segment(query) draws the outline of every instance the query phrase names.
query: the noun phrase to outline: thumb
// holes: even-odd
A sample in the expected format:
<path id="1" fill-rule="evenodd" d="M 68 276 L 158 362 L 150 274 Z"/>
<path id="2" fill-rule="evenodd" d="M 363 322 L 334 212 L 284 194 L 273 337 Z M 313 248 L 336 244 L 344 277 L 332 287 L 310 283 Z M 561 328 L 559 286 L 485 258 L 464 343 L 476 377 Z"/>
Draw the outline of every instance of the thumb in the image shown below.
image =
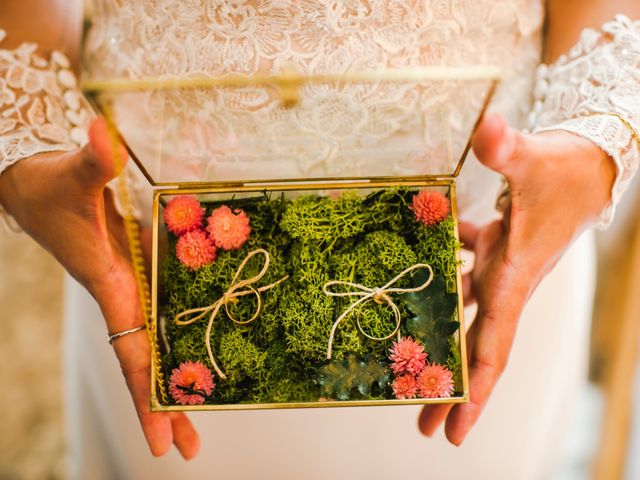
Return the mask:
<path id="1" fill-rule="evenodd" d="M 526 159 L 529 148 L 529 137 L 510 127 L 504 117 L 499 114 L 492 113 L 484 116 L 473 138 L 473 149 L 479 161 L 489 168 L 510 179 L 519 172 L 524 171 L 522 161 Z"/>
<path id="2" fill-rule="evenodd" d="M 76 178 L 85 188 L 93 188 L 101 190 L 109 181 L 116 177 L 125 165 L 128 159 L 128 155 L 122 144 L 114 140 L 105 119 L 98 118 L 93 121 L 89 128 L 89 143 L 84 146 L 76 157 L 76 162 L 73 169 Z"/>

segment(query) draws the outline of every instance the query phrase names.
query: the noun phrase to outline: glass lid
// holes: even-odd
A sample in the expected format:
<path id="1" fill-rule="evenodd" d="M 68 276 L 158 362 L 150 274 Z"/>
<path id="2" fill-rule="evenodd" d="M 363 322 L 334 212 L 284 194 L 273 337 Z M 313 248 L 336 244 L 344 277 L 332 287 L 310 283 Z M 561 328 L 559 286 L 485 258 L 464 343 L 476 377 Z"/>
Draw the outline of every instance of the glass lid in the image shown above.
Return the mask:
<path id="1" fill-rule="evenodd" d="M 332 180 L 362 178 L 443 178 L 457 175 L 469 150 L 470 138 L 495 89 L 500 73 L 496 67 L 479 65 L 458 66 L 429 64 L 394 60 L 358 62 L 359 52 L 349 52 L 348 61 L 338 62 L 289 54 L 286 61 L 275 55 L 249 66 L 237 59 L 242 51 L 229 49 L 212 57 L 191 39 L 183 44 L 164 41 L 161 34 L 142 43 L 114 27 L 122 16 L 113 14 L 117 1 L 100 21 L 90 15 L 85 34 L 82 89 L 98 112 L 114 125 L 133 158 L 152 185 L 193 186 L 206 184 L 253 183 L 293 180 Z M 198 37 L 212 34 L 200 22 L 196 25 L 184 24 L 185 29 Z M 211 65 L 209 58 L 236 59 Z M 219 43 L 211 42 L 209 49 L 222 48 Z"/>

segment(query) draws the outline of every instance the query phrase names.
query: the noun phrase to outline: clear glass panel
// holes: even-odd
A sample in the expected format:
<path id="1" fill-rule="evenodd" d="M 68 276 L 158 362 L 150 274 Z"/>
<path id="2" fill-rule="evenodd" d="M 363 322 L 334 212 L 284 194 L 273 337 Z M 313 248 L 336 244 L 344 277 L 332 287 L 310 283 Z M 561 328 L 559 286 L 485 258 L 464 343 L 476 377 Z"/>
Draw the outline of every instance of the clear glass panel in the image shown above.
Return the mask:
<path id="1" fill-rule="evenodd" d="M 452 56 L 433 54 L 427 36 L 411 35 L 414 43 L 400 46 L 383 39 L 377 26 L 363 23 L 361 32 L 342 26 L 338 35 L 334 18 L 318 12 L 312 24 L 306 25 L 309 15 L 298 12 L 277 12 L 248 3 L 241 12 L 227 1 L 204 2 L 200 8 L 189 2 L 122 2 L 115 0 L 94 0 L 88 14 L 84 53 L 84 85 L 103 112 L 106 105 L 123 138 L 154 182 L 159 184 L 354 177 L 425 176 L 448 176 L 453 175 L 497 75 L 495 68 L 474 66 L 452 46 Z M 302 84 L 292 90 L 281 83 L 292 75 Z M 289 93 L 296 95 L 295 105 L 285 105 Z M 275 26 L 284 15 L 290 23 Z M 355 15 L 356 11 L 340 13 L 339 17 Z"/>
<path id="2" fill-rule="evenodd" d="M 301 87 L 298 102 L 292 107 L 284 107 L 277 88 L 260 86 L 236 88 L 152 88 L 130 92 L 104 92 L 97 98 L 101 109 L 107 106 L 113 120 L 125 141 L 152 178 L 158 183 L 248 181 L 299 178 L 371 177 L 428 175 L 444 176 L 453 174 L 467 144 L 487 92 L 487 81 L 433 81 L 427 84 L 390 82 L 313 84 Z M 412 97 L 411 108 L 406 108 L 405 97 Z M 380 101 L 370 102 L 376 96 Z"/>

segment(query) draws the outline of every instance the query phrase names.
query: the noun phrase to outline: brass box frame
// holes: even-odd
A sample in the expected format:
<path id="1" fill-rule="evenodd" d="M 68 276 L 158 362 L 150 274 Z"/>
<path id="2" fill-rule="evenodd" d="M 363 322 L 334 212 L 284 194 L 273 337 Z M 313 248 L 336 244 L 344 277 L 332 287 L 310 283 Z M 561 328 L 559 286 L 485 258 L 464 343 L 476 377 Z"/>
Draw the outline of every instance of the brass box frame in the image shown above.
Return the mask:
<path id="1" fill-rule="evenodd" d="M 437 179 L 422 180 L 408 179 L 377 181 L 368 181 L 353 178 L 339 183 L 333 182 L 316 183 L 287 181 L 281 184 L 276 183 L 265 186 L 251 185 L 237 186 L 222 186 L 207 188 L 161 188 L 154 191 L 153 204 L 153 228 L 151 309 L 152 321 L 159 332 L 158 291 L 159 282 L 160 210 L 160 197 L 164 195 L 207 194 L 212 193 L 257 193 L 267 191 L 294 191 L 305 190 L 381 188 L 396 186 L 419 187 L 445 186 L 449 188 L 451 204 L 451 216 L 457 221 L 456 185 L 453 179 Z M 444 404 L 465 403 L 469 401 L 467 356 L 462 285 L 461 265 L 458 265 L 457 271 L 458 319 L 460 326 L 457 333 L 460 352 L 462 380 L 462 395 L 448 398 L 428 399 L 406 399 L 337 401 L 293 402 L 250 404 L 234 404 L 177 406 L 163 405 L 158 396 L 158 388 L 156 383 L 157 373 L 155 369 L 155 363 L 151 361 L 151 411 L 197 411 L 220 410 L 251 410 L 274 409 L 372 406 L 395 405 Z M 456 241 L 459 237 L 457 222 L 454 230 Z"/>
<path id="2" fill-rule="evenodd" d="M 151 320 L 156 332 L 156 343 L 159 330 L 158 297 L 160 211 L 161 195 L 172 195 L 219 193 L 230 193 L 338 189 L 370 189 L 396 186 L 419 187 L 444 186 L 449 187 L 452 217 L 455 221 L 455 238 L 459 241 L 456 188 L 455 179 L 459 173 L 471 148 L 471 139 L 494 94 L 499 81 L 500 72 L 492 67 L 480 67 L 473 69 L 461 69 L 455 78 L 480 79 L 490 80 L 491 84 L 461 158 L 454 171 L 448 175 L 419 175 L 407 177 L 355 177 L 296 179 L 282 179 L 251 181 L 215 182 L 157 182 L 150 174 L 122 135 L 118 134 L 120 140 L 137 166 L 154 189 L 152 210 L 153 232 L 151 296 Z M 298 88 L 306 83 L 324 83 L 338 81 L 412 81 L 417 82 L 434 78 L 447 79 L 452 70 L 436 68 L 403 72 L 366 72 L 358 74 L 335 76 L 330 75 L 304 76 L 293 73 L 275 76 L 242 77 L 173 79 L 169 80 L 145 79 L 138 80 L 118 79 L 112 81 L 84 82 L 82 87 L 89 101 L 98 113 L 102 114 L 113 129 L 118 132 L 108 102 L 102 102 L 101 94 L 153 89 L 202 88 L 219 86 L 268 85 L 278 89 L 286 106 L 290 106 L 297 101 Z M 465 403 L 469 401 L 469 384 L 461 264 L 457 269 L 458 319 L 460 326 L 457 332 L 462 374 L 462 394 L 453 397 L 430 399 L 426 398 L 406 399 L 266 403 L 254 404 L 188 405 L 163 405 L 158 395 L 156 362 L 151 361 L 151 410 L 156 412 L 246 410 L 348 407 L 447 404 Z"/>

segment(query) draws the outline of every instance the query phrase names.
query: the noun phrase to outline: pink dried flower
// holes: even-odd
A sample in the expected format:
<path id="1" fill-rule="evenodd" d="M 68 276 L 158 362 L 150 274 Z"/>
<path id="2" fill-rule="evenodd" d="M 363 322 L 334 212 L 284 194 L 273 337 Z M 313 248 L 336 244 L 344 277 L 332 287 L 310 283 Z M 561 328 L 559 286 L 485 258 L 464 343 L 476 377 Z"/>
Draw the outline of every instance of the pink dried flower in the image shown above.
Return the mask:
<path id="1" fill-rule="evenodd" d="M 196 229 L 201 228 L 205 210 L 194 196 L 179 196 L 172 199 L 167 205 L 164 211 L 164 221 L 170 231 L 177 235 L 181 235 L 185 233 Z"/>
<path id="2" fill-rule="evenodd" d="M 176 245 L 176 255 L 180 262 L 192 270 L 196 270 L 215 261 L 217 254 L 216 248 L 211 240 L 203 230 L 195 230 L 184 234 L 179 239 Z"/>
<path id="3" fill-rule="evenodd" d="M 392 362 L 391 367 L 392 371 L 396 374 L 401 374 L 405 373 L 416 374 L 420 373 L 426 364 L 427 353 L 423 351 L 425 347 L 410 337 L 404 337 L 398 342 L 394 342 L 391 348 L 389 357 Z"/>
<path id="4" fill-rule="evenodd" d="M 435 191 L 428 191 L 424 190 L 414 195 L 412 208 L 417 219 L 429 227 L 437 224 L 446 218 L 450 210 L 449 202 L 446 196 L 439 192 Z"/>
<path id="5" fill-rule="evenodd" d="M 417 391 L 417 384 L 415 376 L 411 374 L 406 374 L 396 377 L 392 384 L 392 387 L 394 396 L 398 399 L 408 399 L 415 398 Z"/>
<path id="6" fill-rule="evenodd" d="M 200 405 L 204 403 L 207 396 L 211 395 L 214 388 L 214 383 L 213 376 L 210 370 L 200 362 L 194 362 L 188 361 L 180 364 L 179 368 L 173 369 L 170 379 L 169 390 L 171 395 L 177 403 L 184 405 Z"/>
<path id="7" fill-rule="evenodd" d="M 417 379 L 418 392 L 420 397 L 425 398 L 450 398 L 454 391 L 453 373 L 450 370 L 440 365 L 434 364 L 427 364 Z"/>
<path id="8" fill-rule="evenodd" d="M 223 205 L 212 212 L 208 219 L 208 224 L 206 228 L 210 236 L 217 247 L 226 250 L 236 250 L 241 248 L 248 239 L 251 231 L 249 218 L 243 210 L 237 209 L 233 211 L 228 206 Z"/>

